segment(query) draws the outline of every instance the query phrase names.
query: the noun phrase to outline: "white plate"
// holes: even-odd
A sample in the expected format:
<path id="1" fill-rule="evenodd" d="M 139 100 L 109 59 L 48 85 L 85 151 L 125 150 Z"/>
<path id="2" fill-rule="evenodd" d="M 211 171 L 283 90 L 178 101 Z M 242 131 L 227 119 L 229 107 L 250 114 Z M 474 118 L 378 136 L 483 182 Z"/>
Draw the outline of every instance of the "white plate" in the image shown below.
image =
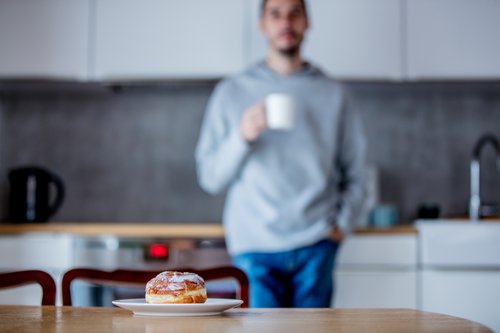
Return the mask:
<path id="1" fill-rule="evenodd" d="M 145 299 L 141 298 L 142 299 L 132 299 L 116 300 L 112 302 L 115 305 L 122 308 L 130 310 L 136 315 L 141 316 L 203 316 L 218 315 L 224 311 L 238 306 L 242 304 L 243 300 L 232 299 L 210 298 L 209 297 L 205 303 L 181 304 L 150 304 L 145 302 Z"/>

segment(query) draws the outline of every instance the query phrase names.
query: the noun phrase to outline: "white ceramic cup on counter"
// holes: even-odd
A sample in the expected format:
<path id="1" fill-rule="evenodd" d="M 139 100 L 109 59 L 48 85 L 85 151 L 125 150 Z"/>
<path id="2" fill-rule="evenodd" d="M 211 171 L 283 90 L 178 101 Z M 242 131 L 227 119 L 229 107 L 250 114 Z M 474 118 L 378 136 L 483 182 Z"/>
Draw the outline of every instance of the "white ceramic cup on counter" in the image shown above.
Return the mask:
<path id="1" fill-rule="evenodd" d="M 293 128 L 295 123 L 295 101 L 292 95 L 278 93 L 274 93 L 269 95 L 265 99 L 265 104 L 267 124 L 270 129 L 288 130 Z"/>

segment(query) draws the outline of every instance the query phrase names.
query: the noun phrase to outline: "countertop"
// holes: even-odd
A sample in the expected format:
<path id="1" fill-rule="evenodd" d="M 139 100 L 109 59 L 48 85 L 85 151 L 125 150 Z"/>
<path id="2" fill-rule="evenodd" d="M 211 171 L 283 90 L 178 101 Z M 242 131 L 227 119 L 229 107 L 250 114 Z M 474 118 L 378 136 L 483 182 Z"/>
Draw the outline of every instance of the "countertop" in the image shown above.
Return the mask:
<path id="1" fill-rule="evenodd" d="M 172 223 L 106 223 L 101 223 L 4 223 L 0 224 L 0 235 L 5 234 L 20 234 L 36 232 L 63 233 L 70 233 L 85 236 L 108 235 L 113 235 L 123 237 L 154 237 L 177 238 L 224 238 L 224 231 L 222 225 L 214 223 L 206 224 Z M 356 234 L 417 234 L 417 229 L 412 226 L 398 226 L 389 228 L 362 228 L 355 231 Z"/>
<path id="2" fill-rule="evenodd" d="M 18 224 L 0 224 L 0 234 L 19 234 L 37 232 L 62 233 L 70 233 L 84 236 L 111 235 L 123 237 L 154 237 L 177 238 L 220 238 L 224 237 L 224 233 L 222 225 L 218 224 L 193 224 L 171 223 L 158 224 L 138 223 L 39 223 L 22 223 Z"/>

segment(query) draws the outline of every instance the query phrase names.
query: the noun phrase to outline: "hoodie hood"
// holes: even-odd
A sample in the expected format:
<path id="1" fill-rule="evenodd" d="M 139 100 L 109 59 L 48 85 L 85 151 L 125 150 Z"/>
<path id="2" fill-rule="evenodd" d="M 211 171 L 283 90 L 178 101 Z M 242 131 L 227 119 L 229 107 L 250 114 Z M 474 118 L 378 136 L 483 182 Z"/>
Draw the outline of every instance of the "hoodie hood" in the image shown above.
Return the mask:
<path id="1" fill-rule="evenodd" d="M 260 78 L 264 78 L 278 80 L 287 80 L 295 78 L 303 78 L 324 77 L 325 75 L 322 70 L 315 66 L 309 62 L 304 62 L 304 66 L 298 71 L 288 75 L 284 75 L 276 71 L 269 66 L 266 60 L 260 60 L 248 69 L 245 74 L 256 77 Z"/>

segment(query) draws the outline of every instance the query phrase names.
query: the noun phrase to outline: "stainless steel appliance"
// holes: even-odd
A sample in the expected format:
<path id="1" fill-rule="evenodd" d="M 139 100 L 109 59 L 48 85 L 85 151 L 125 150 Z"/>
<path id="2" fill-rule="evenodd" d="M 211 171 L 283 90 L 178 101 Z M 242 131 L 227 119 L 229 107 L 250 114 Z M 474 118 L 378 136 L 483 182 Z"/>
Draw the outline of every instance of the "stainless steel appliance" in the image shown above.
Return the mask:
<path id="1" fill-rule="evenodd" d="M 231 260 L 226 250 L 224 239 L 179 239 L 118 237 L 114 236 L 86 237 L 80 237 L 75 238 L 74 249 L 74 267 L 91 267 L 109 270 L 124 268 L 131 269 L 166 270 L 178 268 L 206 268 L 231 264 Z M 74 305 L 79 306 L 112 306 L 111 300 L 131 298 L 144 298 L 144 288 L 123 288 L 107 286 L 94 285 L 77 280 L 73 285 Z M 207 290 L 214 296 L 234 298 L 238 284 L 231 280 L 207 281 Z"/>

